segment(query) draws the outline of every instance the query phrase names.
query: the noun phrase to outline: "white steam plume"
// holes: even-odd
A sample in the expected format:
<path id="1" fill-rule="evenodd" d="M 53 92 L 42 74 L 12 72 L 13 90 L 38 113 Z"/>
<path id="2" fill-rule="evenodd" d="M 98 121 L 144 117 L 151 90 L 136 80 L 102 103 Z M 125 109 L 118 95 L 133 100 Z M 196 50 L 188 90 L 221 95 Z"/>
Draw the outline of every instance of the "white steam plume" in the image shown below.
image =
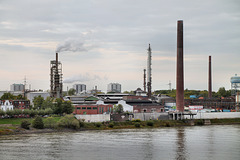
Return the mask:
<path id="1" fill-rule="evenodd" d="M 62 82 L 65 83 L 72 83 L 81 82 L 85 82 L 97 80 L 102 80 L 102 78 L 100 76 L 96 75 L 91 75 L 87 73 L 84 75 L 81 74 L 67 78 Z M 103 78 L 106 79 L 106 77 Z"/>
<path id="2" fill-rule="evenodd" d="M 85 43 L 83 39 L 77 38 L 79 39 L 75 38 L 69 38 L 67 39 L 63 42 L 57 45 L 56 51 L 57 53 L 66 51 L 79 52 L 88 51 L 93 48 L 94 48 L 94 45 L 88 44 Z"/>

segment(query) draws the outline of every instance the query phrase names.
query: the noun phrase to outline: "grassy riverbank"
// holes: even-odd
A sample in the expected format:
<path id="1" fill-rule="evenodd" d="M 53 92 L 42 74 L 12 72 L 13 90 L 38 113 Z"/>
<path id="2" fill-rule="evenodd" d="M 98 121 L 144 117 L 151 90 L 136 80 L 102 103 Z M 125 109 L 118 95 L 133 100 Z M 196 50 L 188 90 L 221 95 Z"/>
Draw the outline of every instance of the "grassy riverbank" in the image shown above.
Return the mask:
<path id="1" fill-rule="evenodd" d="M 94 123 L 94 122 L 90 123 L 79 121 L 78 122 L 77 127 L 72 127 L 71 125 L 67 126 L 63 126 L 60 121 L 62 117 L 53 117 L 54 123 L 53 127 L 49 128 L 40 129 L 36 129 L 31 126 L 30 125 L 30 129 L 25 129 L 21 128 L 21 122 L 24 120 L 28 120 L 31 124 L 33 120 L 32 118 L 20 118 L 4 119 L 0 119 L 0 135 L 16 134 L 37 133 L 53 132 L 62 131 L 71 131 L 92 130 L 100 130 L 121 129 L 142 128 L 150 128 L 171 127 L 200 125 L 204 125 L 204 121 L 200 119 L 196 120 L 180 120 L 176 121 L 170 120 L 158 120 L 142 121 L 138 120 L 121 122 L 98 122 Z M 240 118 L 237 118 L 233 119 L 212 119 L 210 120 L 212 125 L 226 125 L 239 124 L 240 126 Z M 47 119 L 43 118 L 43 121 Z"/>

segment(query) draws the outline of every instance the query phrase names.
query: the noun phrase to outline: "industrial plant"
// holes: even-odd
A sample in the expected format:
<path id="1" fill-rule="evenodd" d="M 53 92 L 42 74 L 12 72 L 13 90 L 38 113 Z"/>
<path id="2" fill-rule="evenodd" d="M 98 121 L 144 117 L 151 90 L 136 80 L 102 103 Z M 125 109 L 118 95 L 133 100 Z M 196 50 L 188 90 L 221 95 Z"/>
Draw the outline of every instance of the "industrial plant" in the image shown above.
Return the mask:
<path id="1" fill-rule="evenodd" d="M 140 88 L 130 92 L 126 92 L 122 93 L 122 85 L 119 83 L 109 83 L 107 86 L 107 93 L 103 93 L 96 88 L 88 92 L 85 84 L 74 84 L 72 89 L 76 92 L 69 94 L 68 91 L 63 92 L 63 81 L 62 64 L 59 60 L 58 53 L 56 53 L 56 59 L 50 61 L 50 92 L 34 91 L 27 91 L 26 93 L 25 85 L 21 84 L 15 84 L 11 85 L 11 91 L 17 93 L 22 92 L 30 100 L 24 100 L 20 101 L 18 100 L 0 101 L 3 110 L 18 108 L 21 109 L 28 109 L 33 103 L 34 98 L 39 96 L 45 99 L 50 96 L 52 98 L 60 98 L 66 101 L 70 101 L 74 107 L 73 113 L 80 119 L 85 119 L 90 122 L 105 121 L 115 120 L 122 121 L 136 119 L 146 120 L 171 119 L 177 120 L 187 118 L 193 119 L 195 115 L 196 118 L 206 116 L 205 118 L 221 118 L 222 114 L 217 113 L 208 115 L 211 112 L 224 112 L 239 111 L 239 101 L 240 77 L 236 75 L 230 78 L 231 86 L 231 96 L 218 98 L 214 97 L 214 93 L 212 90 L 212 56 L 208 56 L 208 90 L 206 96 L 190 95 L 187 99 L 184 95 L 184 63 L 183 20 L 179 20 L 177 23 L 177 51 L 176 58 L 177 58 L 176 65 L 176 97 L 165 94 L 157 94 L 152 91 L 152 57 L 152 49 L 149 43 L 146 57 L 147 65 L 143 70 L 143 90 Z M 114 107 L 118 106 L 122 105 L 122 112 L 123 116 L 112 116 Z M 171 92 L 171 82 L 169 82 L 170 89 L 167 91 Z M 239 114 L 234 114 L 233 117 L 240 116 Z M 8 109 L 8 104 L 11 104 Z"/>

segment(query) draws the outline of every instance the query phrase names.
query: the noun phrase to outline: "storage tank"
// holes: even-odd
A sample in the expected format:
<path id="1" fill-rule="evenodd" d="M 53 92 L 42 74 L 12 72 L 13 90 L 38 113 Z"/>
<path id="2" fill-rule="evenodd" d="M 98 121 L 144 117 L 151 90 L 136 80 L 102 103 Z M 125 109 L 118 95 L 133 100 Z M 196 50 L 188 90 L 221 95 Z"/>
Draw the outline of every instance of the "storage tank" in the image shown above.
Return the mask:
<path id="1" fill-rule="evenodd" d="M 230 81 L 231 83 L 231 85 L 232 95 L 236 95 L 238 89 L 239 91 L 240 87 L 240 76 L 236 76 L 238 75 L 236 73 L 235 76 L 231 77 Z"/>

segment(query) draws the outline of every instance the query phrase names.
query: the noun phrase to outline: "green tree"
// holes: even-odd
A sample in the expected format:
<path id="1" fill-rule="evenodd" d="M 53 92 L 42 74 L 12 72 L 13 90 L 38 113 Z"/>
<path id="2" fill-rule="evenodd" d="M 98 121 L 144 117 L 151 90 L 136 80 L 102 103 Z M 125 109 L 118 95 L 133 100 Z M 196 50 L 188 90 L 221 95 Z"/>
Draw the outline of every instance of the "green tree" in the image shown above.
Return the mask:
<path id="1" fill-rule="evenodd" d="M 116 113 L 123 113 L 123 106 L 120 104 L 116 105 L 114 105 L 113 111 Z"/>
<path id="2" fill-rule="evenodd" d="M 50 108 L 48 108 L 44 110 L 45 114 L 45 115 L 49 115 L 53 113 L 53 110 Z"/>
<path id="3" fill-rule="evenodd" d="M 30 112 L 32 112 L 28 109 L 24 109 L 23 114 L 26 115 L 30 115 Z"/>
<path id="4" fill-rule="evenodd" d="M 13 94 L 9 93 L 5 93 L 1 96 L 1 100 L 14 100 L 15 98 L 15 96 Z"/>
<path id="5" fill-rule="evenodd" d="M 225 87 L 220 87 L 218 91 L 218 95 L 222 97 L 226 97 L 227 93 L 225 89 Z"/>
<path id="6" fill-rule="evenodd" d="M 23 114 L 23 111 L 20 109 L 15 109 L 14 111 L 14 115 L 19 115 Z"/>
<path id="7" fill-rule="evenodd" d="M 45 98 L 41 97 L 41 95 L 37 96 L 35 96 L 33 100 L 34 108 L 35 109 L 41 109 L 42 105 L 44 101 L 44 99 Z"/>
<path id="8" fill-rule="evenodd" d="M 62 104 L 62 113 L 71 114 L 74 110 L 74 108 L 71 102 L 69 101 L 64 101 Z"/>
<path id="9" fill-rule="evenodd" d="M 11 117 L 14 115 L 14 111 L 13 110 L 9 110 L 9 108 L 6 112 L 7 115 Z"/>
<path id="10" fill-rule="evenodd" d="M 70 96 L 75 94 L 76 92 L 76 90 L 72 88 L 68 90 L 68 95 L 70 95 Z"/>
<path id="11" fill-rule="evenodd" d="M 62 110 L 63 112 L 62 106 L 62 102 L 63 104 L 62 99 L 58 98 L 56 100 L 55 98 L 54 107 L 54 114 L 62 114 L 63 113 Z"/>
<path id="12" fill-rule="evenodd" d="M 53 98 L 49 97 L 48 97 L 43 101 L 42 106 L 41 108 L 44 109 L 50 108 L 53 109 L 53 105 L 54 107 L 53 102 Z"/>
<path id="13" fill-rule="evenodd" d="M 5 111 L 4 111 L 0 109 L 0 116 L 4 116 L 6 114 Z"/>
<path id="14" fill-rule="evenodd" d="M 26 97 L 22 97 L 24 96 L 22 94 L 18 94 L 20 95 L 16 96 L 16 99 L 19 100 L 26 100 Z"/>

